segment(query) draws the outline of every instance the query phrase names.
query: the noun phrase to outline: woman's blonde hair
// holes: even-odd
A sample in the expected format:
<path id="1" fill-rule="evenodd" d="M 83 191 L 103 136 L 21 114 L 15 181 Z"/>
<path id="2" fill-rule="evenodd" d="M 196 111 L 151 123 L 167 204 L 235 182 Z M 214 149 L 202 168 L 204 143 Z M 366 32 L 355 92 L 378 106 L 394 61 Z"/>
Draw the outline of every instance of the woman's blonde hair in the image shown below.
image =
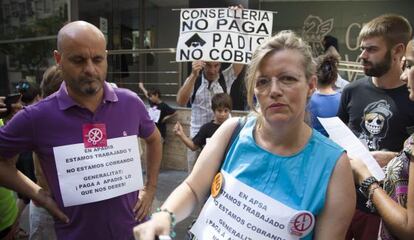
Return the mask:
<path id="1" fill-rule="evenodd" d="M 302 62 L 305 73 L 306 79 L 310 80 L 315 73 L 315 64 L 312 57 L 311 49 L 308 43 L 299 37 L 292 31 L 288 30 L 284 30 L 269 38 L 256 49 L 253 55 L 249 66 L 247 70 L 246 77 L 247 101 L 249 106 L 253 111 L 258 112 L 254 104 L 254 91 L 257 72 L 258 72 L 261 66 L 263 60 L 268 56 L 276 52 L 284 50 L 296 50 L 303 58 Z"/>

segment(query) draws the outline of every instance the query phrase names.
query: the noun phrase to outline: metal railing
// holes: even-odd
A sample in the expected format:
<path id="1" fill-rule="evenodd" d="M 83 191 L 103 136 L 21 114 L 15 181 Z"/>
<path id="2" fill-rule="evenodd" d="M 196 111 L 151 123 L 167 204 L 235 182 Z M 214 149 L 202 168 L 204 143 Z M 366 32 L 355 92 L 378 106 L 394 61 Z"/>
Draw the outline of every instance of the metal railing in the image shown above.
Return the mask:
<path id="1" fill-rule="evenodd" d="M 143 83 L 145 88 L 159 88 L 163 96 L 168 97 L 175 97 L 183 78 L 183 63 L 175 62 L 175 48 L 149 48 L 147 49 L 132 49 L 108 50 L 108 61 L 110 62 L 108 72 L 108 79 L 121 87 L 125 87 L 135 91 L 140 94 L 143 94 L 139 89 L 139 82 Z M 138 64 L 143 58 L 146 64 Z M 149 63 L 148 58 L 152 59 L 153 63 Z M 139 56 L 144 54 L 144 57 Z"/>
<path id="2" fill-rule="evenodd" d="M 358 62 L 344 61 L 340 61 L 339 63 L 338 70 L 339 72 L 343 72 L 345 75 L 346 80 L 351 81 L 353 81 L 359 78 L 364 76 L 364 73 L 362 65 Z"/>
<path id="3" fill-rule="evenodd" d="M 113 64 L 111 64 L 108 72 L 109 80 L 111 80 L 121 87 L 129 88 L 141 94 L 138 86 L 141 81 L 146 88 L 157 88 L 161 90 L 163 96 L 170 97 L 176 97 L 176 94 L 185 77 L 183 71 L 183 64 L 175 61 L 176 48 L 149 48 L 147 49 L 132 49 L 110 50 L 108 51 L 109 61 L 112 59 Z M 338 68 L 342 75 L 345 75 L 347 80 L 352 81 L 360 77 L 364 74 L 361 64 L 357 62 L 345 61 L 340 61 Z M 146 58 L 149 54 L 155 61 L 149 66 L 147 61 L 143 69 L 140 69 L 138 61 L 144 59 L 146 59 L 139 56 L 143 54 Z M 116 67 L 117 65 L 128 64 L 127 71 L 120 66 Z M 124 62 L 118 58 L 121 56 L 124 56 Z M 126 61 L 126 57 L 130 60 Z"/>

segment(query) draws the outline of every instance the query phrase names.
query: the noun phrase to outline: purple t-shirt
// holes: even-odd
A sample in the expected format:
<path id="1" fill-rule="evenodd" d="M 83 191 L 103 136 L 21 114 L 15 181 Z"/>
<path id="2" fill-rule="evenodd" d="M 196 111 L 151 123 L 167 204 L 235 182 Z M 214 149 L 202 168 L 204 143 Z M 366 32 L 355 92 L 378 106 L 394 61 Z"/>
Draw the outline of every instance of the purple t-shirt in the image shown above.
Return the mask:
<path id="1" fill-rule="evenodd" d="M 83 142 L 82 131 L 83 124 L 92 123 L 102 123 L 106 125 L 107 139 L 135 135 L 145 138 L 153 133 L 155 126 L 149 116 L 141 99 L 134 93 L 126 89 L 114 89 L 106 82 L 104 86 L 104 99 L 94 114 L 75 103 L 67 93 L 66 86 L 63 82 L 58 92 L 41 101 L 18 112 L 4 127 L 0 128 L 0 156 L 9 158 L 21 152 L 30 151 L 36 152 L 41 160 L 41 166 L 49 185 L 52 194 L 58 205 L 70 219 L 70 224 L 65 224 L 56 220 L 55 228 L 59 239 L 109 239 L 133 239 L 132 229 L 137 223 L 134 219 L 133 208 L 137 202 L 138 192 L 134 192 L 110 199 L 92 203 L 69 207 L 64 207 L 61 195 L 53 152 L 53 147 L 81 143 Z"/>

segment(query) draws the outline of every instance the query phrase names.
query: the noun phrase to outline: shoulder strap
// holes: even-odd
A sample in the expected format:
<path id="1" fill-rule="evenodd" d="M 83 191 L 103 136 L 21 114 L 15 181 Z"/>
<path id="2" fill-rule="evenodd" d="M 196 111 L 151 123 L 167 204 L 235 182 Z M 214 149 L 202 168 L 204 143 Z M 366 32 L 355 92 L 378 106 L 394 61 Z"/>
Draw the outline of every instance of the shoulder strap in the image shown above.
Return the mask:
<path id="1" fill-rule="evenodd" d="M 247 116 L 243 117 L 241 117 L 238 122 L 236 127 L 235 128 L 227 145 L 223 156 L 223 159 L 220 166 L 219 171 L 221 170 L 223 164 L 229 150 L 231 146 L 235 140 L 236 138 L 239 134 L 241 130 L 244 126 L 247 121 Z"/>
<path id="2" fill-rule="evenodd" d="M 219 79 L 218 81 L 223 90 L 224 93 L 227 93 L 227 88 L 225 79 L 223 74 L 220 72 Z"/>
<path id="3" fill-rule="evenodd" d="M 203 73 L 200 73 L 200 74 L 197 78 L 195 82 L 194 89 L 193 87 L 193 92 L 190 100 L 187 105 L 187 107 L 191 107 L 191 105 L 194 101 L 196 94 L 196 93 L 200 86 L 202 81 L 202 77 L 201 74 Z"/>
<path id="4" fill-rule="evenodd" d="M 196 96 L 196 93 L 200 86 L 201 86 L 202 79 L 201 72 L 200 74 L 197 78 L 194 86 L 192 95 L 190 100 L 188 104 L 187 103 L 187 107 L 191 107 L 191 105 L 194 101 Z M 223 90 L 224 93 L 227 93 L 227 88 L 225 79 L 223 74 L 220 71 L 219 79 L 218 81 Z"/>

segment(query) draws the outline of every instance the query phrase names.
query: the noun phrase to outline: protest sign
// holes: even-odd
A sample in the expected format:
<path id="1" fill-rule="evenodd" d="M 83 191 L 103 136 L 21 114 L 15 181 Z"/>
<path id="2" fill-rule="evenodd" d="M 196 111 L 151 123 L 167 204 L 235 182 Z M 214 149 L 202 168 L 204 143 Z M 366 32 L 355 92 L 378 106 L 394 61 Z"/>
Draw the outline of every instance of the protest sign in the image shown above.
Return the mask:
<path id="1" fill-rule="evenodd" d="M 53 148 L 60 188 L 64 205 L 65 207 L 95 202 L 119 196 L 143 188 L 143 181 L 137 135 L 130 136 L 108 139 L 108 143 L 106 147 L 85 148 L 83 143 L 61 146 Z"/>
<path id="2" fill-rule="evenodd" d="M 205 8 L 203 9 L 182 9 L 180 13 L 180 35 L 178 41 L 176 55 L 176 61 L 181 62 L 199 60 L 225 62 L 246 64 L 250 62 L 254 51 L 266 38 L 271 36 L 272 32 L 273 16 L 272 12 L 266 11 L 243 9 L 217 8 Z"/>

